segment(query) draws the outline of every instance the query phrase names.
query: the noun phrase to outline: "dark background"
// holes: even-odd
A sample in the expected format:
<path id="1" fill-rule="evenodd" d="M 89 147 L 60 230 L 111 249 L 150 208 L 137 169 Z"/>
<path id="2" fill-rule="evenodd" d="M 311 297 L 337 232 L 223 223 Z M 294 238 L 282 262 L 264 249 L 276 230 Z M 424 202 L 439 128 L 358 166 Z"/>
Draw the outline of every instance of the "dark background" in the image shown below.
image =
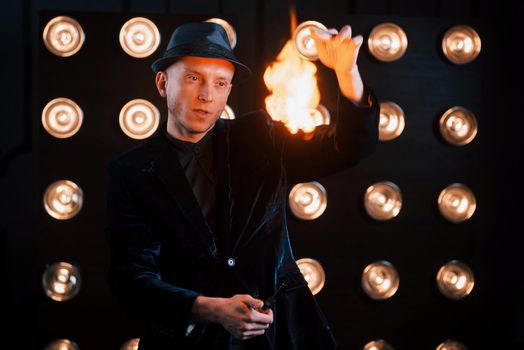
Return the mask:
<path id="1" fill-rule="evenodd" d="M 328 210 L 316 220 L 304 222 L 289 215 L 289 225 L 296 258 L 311 257 L 321 262 L 326 272 L 326 286 L 316 297 L 330 322 L 341 349 L 359 349 L 370 340 L 383 338 L 397 349 L 432 349 L 448 338 L 461 341 L 471 349 L 524 347 L 521 257 L 519 242 L 522 188 L 519 174 L 521 121 L 519 55 L 520 41 L 518 9 L 503 2 L 475 1 L 295 1 L 299 23 L 312 18 L 336 29 L 347 23 L 366 38 L 370 31 L 378 23 L 393 22 L 404 28 L 410 42 L 404 58 L 387 64 L 374 59 L 363 45 L 358 62 L 364 81 L 373 87 L 380 101 L 395 101 L 406 113 L 406 128 L 398 139 L 380 144 L 376 153 L 351 170 L 317 180 L 328 190 Z M 41 349 L 56 337 L 74 339 L 82 349 L 117 349 L 128 339 L 140 336 L 140 326 L 122 315 L 105 282 L 108 256 L 103 235 L 105 196 L 105 165 L 109 159 L 140 142 L 128 138 L 119 130 L 118 115 L 121 107 L 132 98 L 144 98 L 156 104 L 165 118 L 164 101 L 157 96 L 150 64 L 162 53 L 173 28 L 185 21 L 221 17 L 233 24 L 238 36 L 236 55 L 254 70 L 254 78 L 232 92 L 229 102 L 237 114 L 260 108 L 267 93 L 261 77 L 289 37 L 289 1 L 144 1 L 3 1 L 0 17 L 3 35 L 1 88 L 4 108 L 0 128 L 0 184 L 1 196 L 0 247 L 2 283 L 2 315 L 8 326 L 2 339 L 28 349 Z M 163 39 L 158 50 L 146 59 L 127 57 L 118 44 L 118 33 L 123 22 L 134 16 L 145 16 L 157 24 Z M 73 57 L 60 58 L 47 51 L 42 41 L 42 30 L 48 20 L 58 15 L 68 15 L 79 21 L 87 35 L 83 48 Z M 71 97 L 84 111 L 84 125 L 74 137 L 62 140 L 50 137 L 41 126 L 41 109 L 54 97 Z M 443 111 L 455 105 L 465 106 L 476 115 L 480 129 L 472 144 L 454 148 L 443 143 L 435 133 L 435 123 Z M 84 284 L 77 298 L 59 303 L 44 296 L 40 278 L 47 264 L 64 260 L 80 266 Z M 81 213 L 71 220 L 58 221 L 47 215 L 41 202 L 44 191 L 52 181 L 68 178 L 83 188 L 85 199 Z M 474 26 L 483 41 L 480 56 L 470 64 L 460 66 L 449 63 L 440 52 L 440 41 L 446 29 L 459 23 Z M 402 190 L 403 208 L 396 219 L 376 223 L 365 214 L 362 204 L 363 191 L 372 183 L 385 180 L 395 182 Z M 479 205 L 471 221 L 453 225 L 441 218 L 435 203 L 440 191 L 452 182 L 462 182 L 472 189 Z M 359 280 L 363 268 L 372 261 L 389 260 L 400 272 L 400 288 L 392 298 L 374 302 L 361 291 Z M 472 268 L 476 281 L 472 294 L 459 301 L 445 299 L 437 290 L 434 278 L 441 265 L 452 259 L 459 259 Z M 317 63 L 322 102 L 334 114 L 337 87 L 334 74 Z"/>

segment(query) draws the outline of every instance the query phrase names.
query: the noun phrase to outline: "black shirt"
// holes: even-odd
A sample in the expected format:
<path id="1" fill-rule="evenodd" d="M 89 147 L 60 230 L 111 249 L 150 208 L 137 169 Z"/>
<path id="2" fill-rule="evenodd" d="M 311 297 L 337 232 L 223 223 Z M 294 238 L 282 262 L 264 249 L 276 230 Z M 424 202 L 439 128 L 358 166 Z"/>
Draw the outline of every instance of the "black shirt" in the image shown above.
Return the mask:
<path id="1" fill-rule="evenodd" d="M 213 233 L 215 232 L 215 181 L 213 167 L 213 129 L 209 130 L 201 140 L 195 143 L 177 139 L 170 135 L 165 128 L 165 135 L 176 152 L 180 163 L 186 175 L 188 181 L 193 190 L 196 199 L 200 206 L 203 215 L 207 221 Z"/>

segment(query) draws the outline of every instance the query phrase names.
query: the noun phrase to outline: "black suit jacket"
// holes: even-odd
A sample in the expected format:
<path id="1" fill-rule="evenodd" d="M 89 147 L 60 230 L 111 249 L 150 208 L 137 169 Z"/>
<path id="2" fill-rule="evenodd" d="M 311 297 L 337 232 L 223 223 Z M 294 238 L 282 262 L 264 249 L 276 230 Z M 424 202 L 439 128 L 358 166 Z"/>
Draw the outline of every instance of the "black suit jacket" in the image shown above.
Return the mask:
<path id="1" fill-rule="evenodd" d="M 164 123 L 154 136 L 142 145 L 115 158 L 108 166 L 108 219 L 106 230 L 111 256 L 109 281 L 123 308 L 130 316 L 145 322 L 146 330 L 140 341 L 141 349 L 229 348 L 230 336 L 219 324 L 200 324 L 186 337 L 186 331 L 193 302 L 198 295 L 229 297 L 235 294 L 246 293 L 263 299 L 273 294 L 276 288 L 285 281 L 286 286 L 274 305 L 274 322 L 265 335 L 249 341 L 250 349 L 329 349 L 335 347 L 335 341 L 326 321 L 297 266 L 292 253 L 286 222 L 287 184 L 311 181 L 351 166 L 373 151 L 377 142 L 379 106 L 372 92 L 366 89 L 371 107 L 355 105 L 341 96 L 336 125 L 319 126 L 307 140 L 302 132 L 292 135 L 282 123 L 275 122 L 262 110 L 231 120 L 219 119 L 214 127 L 213 141 L 217 204 L 217 243 L 200 209 L 175 153 L 163 134 Z"/>

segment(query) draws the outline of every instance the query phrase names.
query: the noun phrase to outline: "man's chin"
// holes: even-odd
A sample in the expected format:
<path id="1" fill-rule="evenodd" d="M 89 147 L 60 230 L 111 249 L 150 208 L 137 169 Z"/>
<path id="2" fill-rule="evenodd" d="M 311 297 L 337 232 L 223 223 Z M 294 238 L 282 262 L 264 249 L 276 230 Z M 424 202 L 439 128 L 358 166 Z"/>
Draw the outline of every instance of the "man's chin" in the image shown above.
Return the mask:
<path id="1" fill-rule="evenodd" d="M 190 133 L 195 135 L 204 134 L 206 133 L 213 128 L 213 127 L 215 123 L 214 121 L 213 123 L 204 125 L 196 125 L 189 129 Z"/>

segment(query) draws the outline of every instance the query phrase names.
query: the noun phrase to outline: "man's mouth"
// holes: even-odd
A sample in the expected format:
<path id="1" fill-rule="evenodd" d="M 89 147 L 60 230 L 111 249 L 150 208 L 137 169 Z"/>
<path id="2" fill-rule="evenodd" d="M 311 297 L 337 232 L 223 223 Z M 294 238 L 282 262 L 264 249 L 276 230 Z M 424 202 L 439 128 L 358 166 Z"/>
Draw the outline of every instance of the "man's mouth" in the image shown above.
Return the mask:
<path id="1" fill-rule="evenodd" d="M 202 109 L 194 109 L 193 111 L 201 115 L 209 115 L 210 113 L 209 111 Z"/>

